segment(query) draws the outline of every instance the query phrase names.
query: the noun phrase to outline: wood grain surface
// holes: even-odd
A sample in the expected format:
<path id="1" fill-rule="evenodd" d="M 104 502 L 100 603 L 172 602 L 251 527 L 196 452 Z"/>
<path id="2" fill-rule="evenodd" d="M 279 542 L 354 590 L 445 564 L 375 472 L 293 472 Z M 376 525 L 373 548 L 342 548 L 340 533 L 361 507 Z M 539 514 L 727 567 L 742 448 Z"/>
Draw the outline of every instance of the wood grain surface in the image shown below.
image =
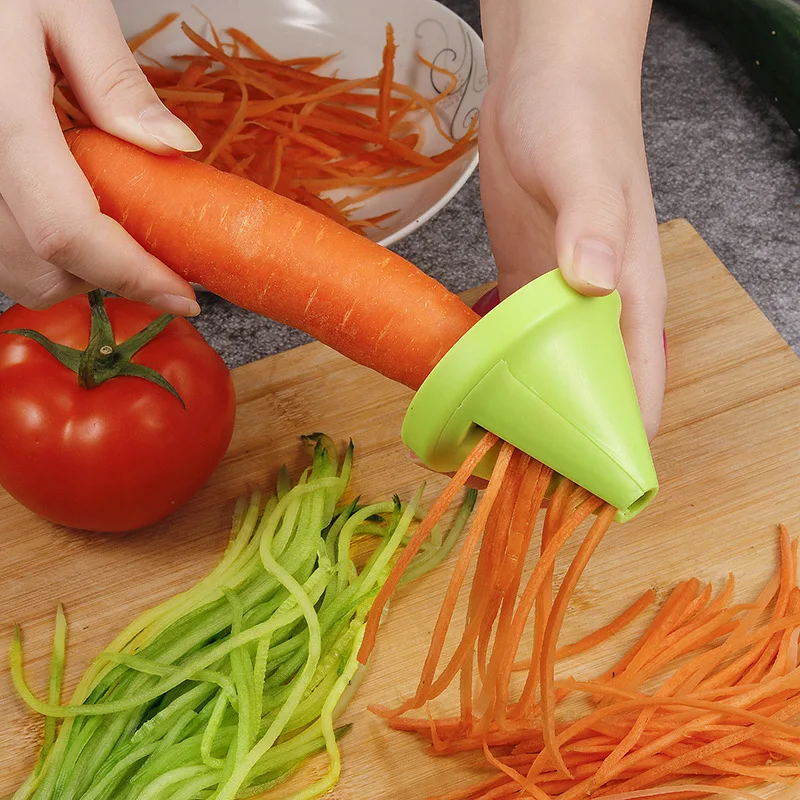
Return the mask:
<path id="1" fill-rule="evenodd" d="M 635 521 L 613 527 L 578 588 L 564 631 L 564 642 L 606 622 L 650 585 L 662 595 L 680 579 L 693 576 L 720 584 L 730 571 L 737 575 L 737 598 L 750 599 L 776 565 L 778 521 L 800 535 L 800 361 L 688 223 L 678 220 L 661 226 L 661 239 L 670 287 L 668 323 L 669 377 L 662 430 L 653 447 L 662 490 L 653 505 Z M 407 497 L 425 476 L 407 458 L 398 434 L 410 392 L 315 343 L 239 368 L 234 373 L 239 406 L 235 435 L 226 459 L 206 487 L 188 505 L 165 522 L 135 534 L 106 536 L 64 530 L 36 518 L 0 492 L 0 798 L 17 788 L 33 762 L 42 725 L 14 695 L 5 663 L 13 622 L 23 624 L 29 679 L 39 692 L 45 683 L 53 616 L 58 601 L 64 603 L 71 627 L 66 687 L 70 691 L 93 656 L 134 616 L 195 582 L 209 570 L 224 550 L 234 499 L 255 485 L 270 486 L 282 461 L 297 471 L 307 457 L 297 437 L 320 429 L 340 441 L 353 437 L 357 448 L 352 489 L 366 498 Z M 332 796 L 344 800 L 418 800 L 486 774 L 472 758 L 440 760 L 425 755 L 423 743 L 409 735 L 391 732 L 365 709 L 368 702 L 395 702 L 413 690 L 448 574 L 447 564 L 394 600 L 366 679 L 346 716 L 356 724 L 343 743 L 343 780 Z M 646 618 L 592 655 L 564 663 L 563 669 L 576 676 L 594 674 L 631 642 Z M 430 498 L 444 483 L 438 475 L 428 482 Z M 319 760 L 310 765 L 303 778 L 324 768 Z M 565 551 L 562 570 L 577 542 Z M 448 711 L 448 699 L 437 710 Z"/>

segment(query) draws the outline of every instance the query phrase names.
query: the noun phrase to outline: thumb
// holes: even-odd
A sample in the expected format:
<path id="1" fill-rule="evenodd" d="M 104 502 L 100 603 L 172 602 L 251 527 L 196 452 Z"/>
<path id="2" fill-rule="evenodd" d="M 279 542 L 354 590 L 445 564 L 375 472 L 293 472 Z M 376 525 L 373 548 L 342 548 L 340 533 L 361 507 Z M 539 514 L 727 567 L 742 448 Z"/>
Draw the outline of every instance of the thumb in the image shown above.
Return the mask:
<path id="1" fill-rule="evenodd" d="M 588 295 L 604 295 L 616 289 L 621 278 L 628 230 L 628 210 L 623 189 L 611 180 L 602 178 L 584 181 L 569 188 L 559 197 L 554 198 L 557 214 L 555 237 L 558 264 L 565 279 L 575 290 Z"/>
<path id="2" fill-rule="evenodd" d="M 659 426 L 665 385 L 665 357 L 663 334 L 666 293 L 656 220 L 648 183 L 644 180 L 635 192 L 636 202 L 628 203 L 627 194 L 619 183 L 598 176 L 593 180 L 582 181 L 553 200 L 557 210 L 556 245 L 558 263 L 566 281 L 579 292 L 589 295 L 605 295 L 618 288 L 622 299 L 621 329 L 648 439 L 654 438 Z"/>
<path id="3" fill-rule="evenodd" d="M 94 124 L 110 133 L 154 152 L 165 153 L 177 151 L 192 152 L 200 150 L 202 145 L 192 131 L 163 105 L 137 63 L 122 34 L 114 9 L 108 0 L 91 0 L 81 3 L 58 3 L 53 13 L 61 15 L 47 21 L 48 37 L 54 54 L 80 104 Z"/>

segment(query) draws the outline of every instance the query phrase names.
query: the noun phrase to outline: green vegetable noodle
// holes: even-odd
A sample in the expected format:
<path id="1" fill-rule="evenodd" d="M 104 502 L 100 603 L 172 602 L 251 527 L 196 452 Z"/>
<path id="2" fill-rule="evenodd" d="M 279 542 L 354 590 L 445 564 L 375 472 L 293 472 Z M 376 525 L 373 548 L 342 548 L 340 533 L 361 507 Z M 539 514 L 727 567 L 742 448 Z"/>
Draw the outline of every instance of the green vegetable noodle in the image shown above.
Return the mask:
<path id="1" fill-rule="evenodd" d="M 68 705 L 60 705 L 67 628 L 62 608 L 57 613 L 47 701 L 39 700 L 24 681 L 21 631 L 16 628 L 11 653 L 12 679 L 22 699 L 45 719 L 43 743 L 37 764 L 11 800 L 228 800 L 255 796 L 287 781 L 313 754 L 327 753 L 328 771 L 285 797 L 289 800 L 311 800 L 335 787 L 342 767 L 338 741 L 351 727 L 336 722 L 357 688 L 363 669 L 357 661 L 367 614 L 397 555 L 422 516 L 422 488 L 405 505 L 398 499 L 366 506 L 344 501 L 352 469 L 353 445 L 342 456 L 329 438 L 318 434 L 305 439 L 314 446 L 312 463 L 293 486 L 286 468 L 280 471 L 275 494 L 265 499 L 258 492 L 236 504 L 229 546 L 216 568 L 194 587 L 140 616 L 109 645 L 83 676 Z M 454 546 L 471 513 L 476 493 L 470 489 L 448 533 L 437 532 L 413 562 L 408 574 L 414 579 L 436 567 Z"/>

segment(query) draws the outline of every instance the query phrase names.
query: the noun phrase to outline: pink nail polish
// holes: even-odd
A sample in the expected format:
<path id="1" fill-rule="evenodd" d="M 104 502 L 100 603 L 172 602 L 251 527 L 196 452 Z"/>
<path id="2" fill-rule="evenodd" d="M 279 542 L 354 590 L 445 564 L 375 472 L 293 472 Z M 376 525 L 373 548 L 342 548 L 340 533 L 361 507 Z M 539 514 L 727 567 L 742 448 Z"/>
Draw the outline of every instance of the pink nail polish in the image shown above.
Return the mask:
<path id="1" fill-rule="evenodd" d="M 475 302 L 472 308 L 479 316 L 484 316 L 495 307 L 499 304 L 499 295 L 498 288 L 495 286 L 487 292 Z"/>

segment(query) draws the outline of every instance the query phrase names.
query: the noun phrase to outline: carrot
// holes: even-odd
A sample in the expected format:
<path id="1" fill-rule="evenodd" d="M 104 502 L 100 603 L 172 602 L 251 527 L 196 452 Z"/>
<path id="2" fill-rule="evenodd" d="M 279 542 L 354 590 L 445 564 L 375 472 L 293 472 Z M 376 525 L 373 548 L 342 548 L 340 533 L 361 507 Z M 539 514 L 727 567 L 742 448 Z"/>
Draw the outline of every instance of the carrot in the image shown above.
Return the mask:
<path id="1" fill-rule="evenodd" d="M 618 789 L 624 791 L 631 791 L 661 779 L 675 771 L 679 766 L 688 765 L 714 754 L 724 752 L 734 743 L 747 739 L 749 734 L 749 727 L 739 733 L 733 734 L 698 748 L 690 752 L 678 757 L 659 767 L 648 770 L 639 775 L 624 782 Z M 669 734 L 669 738 L 673 738 L 680 733 Z M 563 800 L 567 800 L 567 793 Z M 798 712 L 795 707 L 794 713 Z"/>
<path id="2" fill-rule="evenodd" d="M 612 773 L 614 768 L 644 735 L 655 713 L 655 707 L 643 709 L 633 725 L 606 759 L 592 780 L 598 785 L 604 783 Z M 658 664 L 671 661 L 684 652 L 702 645 L 705 632 L 702 627 L 694 631 L 694 636 L 678 631 L 681 636 L 679 647 L 666 647 L 658 657 L 651 662 L 650 673 L 654 670 Z M 654 697 L 672 696 L 685 682 L 687 674 L 691 674 L 695 667 L 691 664 L 680 669 L 659 688 Z M 716 631 L 717 620 L 713 619 L 707 625 Z M 729 612 L 720 612 L 720 616 L 725 616 Z"/>
<path id="3" fill-rule="evenodd" d="M 672 591 L 660 610 L 636 645 L 627 653 L 609 670 L 599 678 L 603 682 L 614 680 L 626 672 L 648 642 L 659 635 L 659 631 L 664 627 L 675 607 L 681 601 L 687 586 L 687 582 L 681 582 Z"/>
<path id="4" fill-rule="evenodd" d="M 440 102 L 452 94 L 456 87 L 458 81 L 458 77 L 455 73 L 448 69 L 439 65 L 435 64 L 424 57 L 418 51 L 417 58 L 422 64 L 432 71 L 447 76 L 448 80 L 448 85 L 432 102 L 436 103 Z"/>
<path id="5" fill-rule="evenodd" d="M 342 155 L 341 151 L 334 147 L 323 142 L 317 138 L 294 129 L 270 120 L 263 121 L 254 121 L 249 124 L 264 128 L 278 134 L 280 138 L 288 139 L 304 145 L 322 154 L 332 158 L 338 158 Z"/>
<path id="6" fill-rule="evenodd" d="M 178 73 L 177 84 L 177 88 L 188 88 L 195 87 L 200 80 L 206 73 L 211 65 L 211 60 L 199 56 L 191 61 L 183 73 Z"/>
<path id="7" fill-rule="evenodd" d="M 178 273 L 238 305 L 303 330 L 352 359 L 416 389 L 439 360 L 479 317 L 453 294 L 399 256 L 347 230 L 328 219 L 251 182 L 183 157 L 161 158 L 92 128 L 66 133 L 72 152 L 96 192 L 103 212 L 120 222 L 137 241 Z"/>
<path id="8" fill-rule="evenodd" d="M 214 104 L 221 104 L 224 98 L 223 92 L 214 91 L 207 91 L 190 88 L 177 88 L 173 89 L 169 88 L 157 88 L 156 93 L 163 101 L 170 101 L 174 103 L 199 102 Z"/>
<path id="9" fill-rule="evenodd" d="M 183 74 L 178 70 L 150 65 L 140 65 L 141 70 L 155 89 L 167 88 L 172 87 L 177 88 L 194 88 L 181 83 Z"/>
<path id="10" fill-rule="evenodd" d="M 488 763 L 501 771 L 520 787 L 520 790 L 536 800 L 551 800 L 550 795 L 545 792 L 534 784 L 529 782 L 526 777 L 506 764 L 497 759 L 491 752 L 484 738 L 483 747 L 484 754 Z"/>

